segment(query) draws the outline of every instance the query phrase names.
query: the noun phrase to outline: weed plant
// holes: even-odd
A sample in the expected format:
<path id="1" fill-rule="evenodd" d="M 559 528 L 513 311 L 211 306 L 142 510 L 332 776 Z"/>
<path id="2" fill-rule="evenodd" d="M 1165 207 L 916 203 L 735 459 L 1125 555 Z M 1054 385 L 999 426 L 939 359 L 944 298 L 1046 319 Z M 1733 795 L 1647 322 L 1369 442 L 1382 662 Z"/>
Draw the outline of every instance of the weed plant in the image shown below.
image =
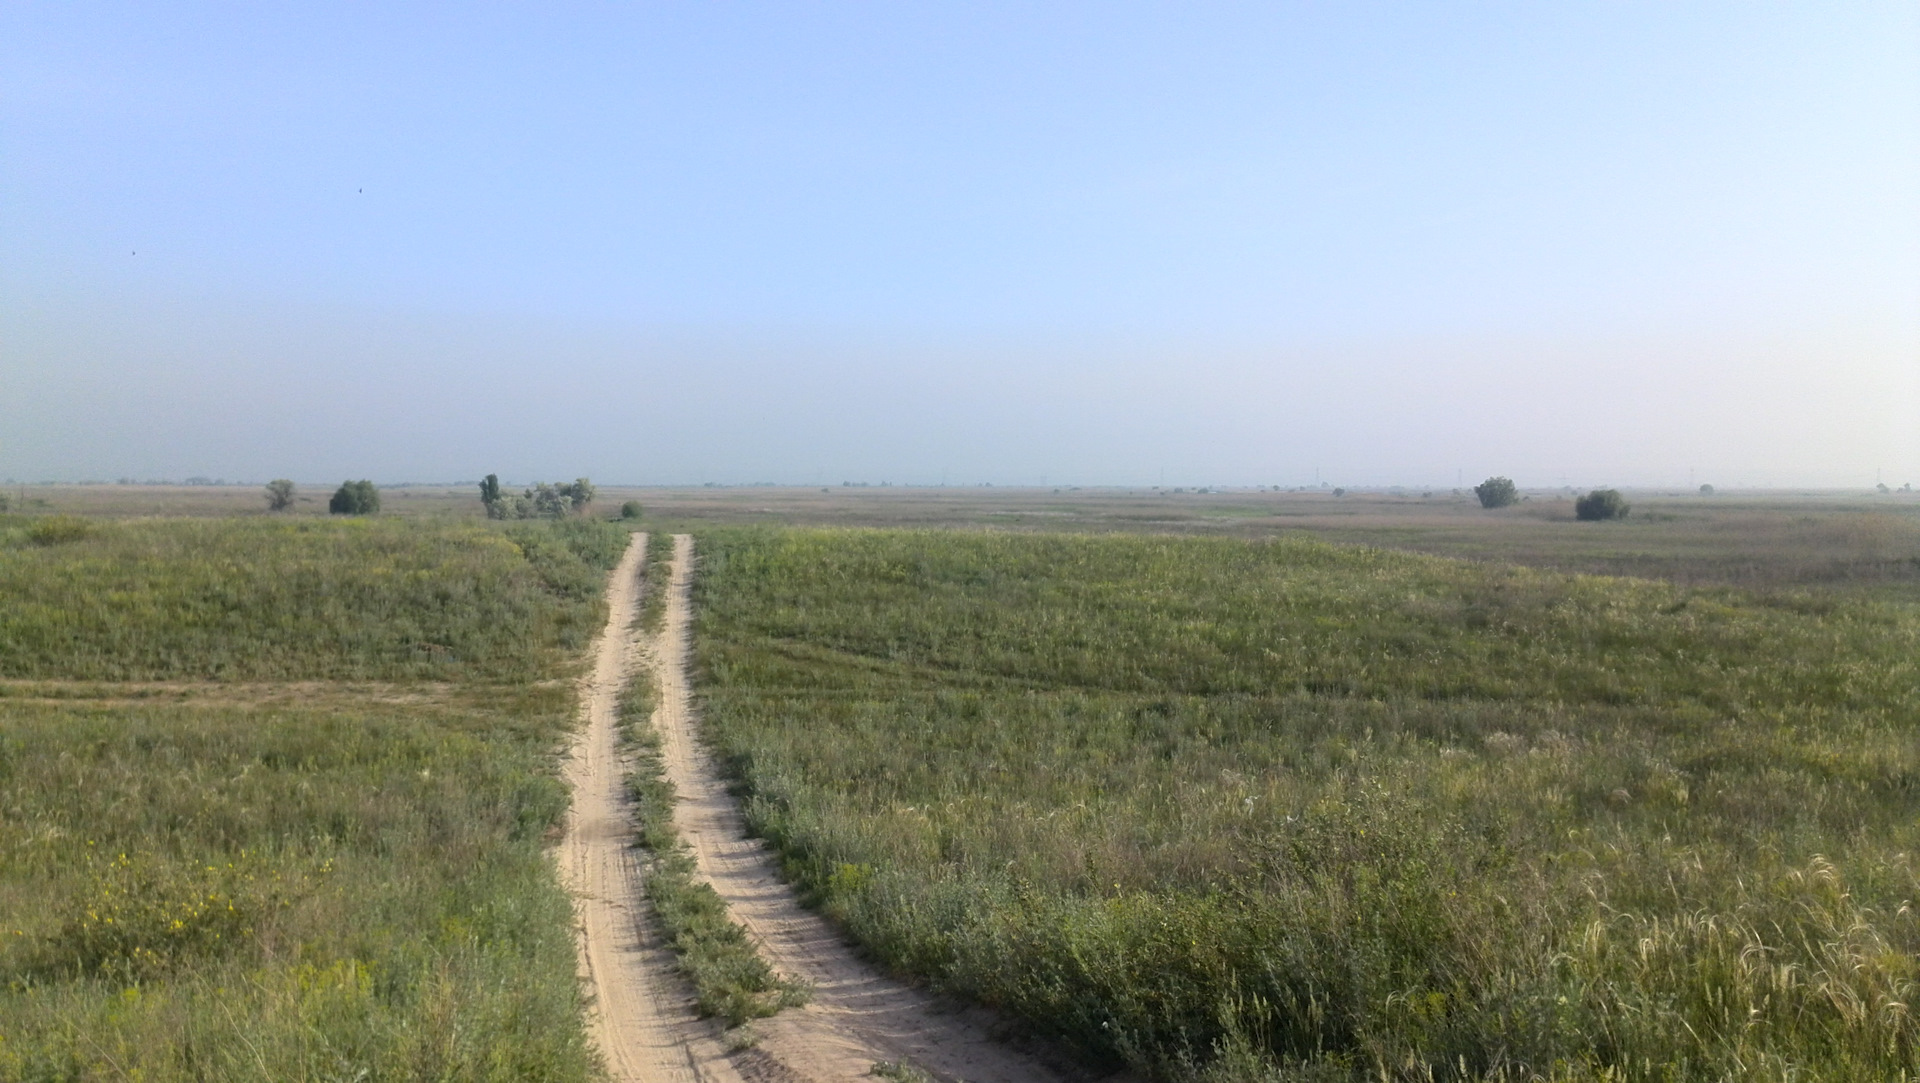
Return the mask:
<path id="1" fill-rule="evenodd" d="M 1849 1080 L 1914 1078 L 1920 1037 L 1911 1007 L 1920 988 L 1920 608 L 1871 598 L 1685 588 L 1308 542 L 904 532 L 729 530 L 701 536 L 696 676 L 709 733 L 746 790 L 751 826 L 777 846 L 800 888 L 888 965 L 1000 1008 L 1110 1064 L 1125 1061 L 1167 1077 L 1367 1079 Z"/>

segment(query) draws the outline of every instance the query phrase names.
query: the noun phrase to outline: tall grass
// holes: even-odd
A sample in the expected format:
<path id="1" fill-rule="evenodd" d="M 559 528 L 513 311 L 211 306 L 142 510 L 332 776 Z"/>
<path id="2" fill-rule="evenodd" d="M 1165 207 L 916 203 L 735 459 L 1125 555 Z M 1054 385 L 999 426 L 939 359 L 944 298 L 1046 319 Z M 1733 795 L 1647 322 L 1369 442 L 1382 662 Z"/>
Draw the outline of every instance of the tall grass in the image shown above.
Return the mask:
<path id="1" fill-rule="evenodd" d="M 580 1022 L 570 907 L 543 852 L 568 803 L 553 766 L 575 706 L 564 676 L 600 605 L 599 588 L 627 535 L 603 524 L 534 525 L 508 532 L 450 523 L 98 522 L 49 540 L 0 535 L 0 673 L 38 679 L 0 700 L 0 1079 L 583 1080 L 596 1071 Z M 254 684 L 139 686 L 146 698 L 118 693 L 118 678 L 248 678 Z M 371 691 L 316 677 L 437 678 Z"/>
<path id="2" fill-rule="evenodd" d="M 569 696 L 561 688 L 482 696 L 456 705 L 368 708 L 346 703 L 323 708 L 0 704 L 0 982 L 0 1079 L 584 1079 L 592 1068 L 577 1015 L 570 909 L 543 856 L 542 838 L 563 816 L 567 796 L 549 769 L 551 743 L 570 718 Z"/>
<path id="3" fill-rule="evenodd" d="M 47 541 L 30 524 L 0 530 L 0 676 L 99 679 L 473 678 L 522 680 L 542 676 L 579 651 L 595 631 L 605 568 L 623 547 L 627 532 L 604 522 L 575 521 L 497 529 L 456 520 L 157 520 L 110 522 L 75 520 L 86 529 Z"/>
<path id="4" fill-rule="evenodd" d="M 712 737 L 749 791 L 749 815 L 812 897 L 887 963 L 1007 1010 L 1107 1062 L 1129 1061 L 1165 1075 L 1227 1078 L 1896 1079 L 1914 1075 L 1920 1034 L 1909 1007 L 1920 988 L 1920 741 L 1920 610 L 1864 599 L 1696 590 L 1291 541 L 742 530 L 702 536 L 697 676 Z"/>

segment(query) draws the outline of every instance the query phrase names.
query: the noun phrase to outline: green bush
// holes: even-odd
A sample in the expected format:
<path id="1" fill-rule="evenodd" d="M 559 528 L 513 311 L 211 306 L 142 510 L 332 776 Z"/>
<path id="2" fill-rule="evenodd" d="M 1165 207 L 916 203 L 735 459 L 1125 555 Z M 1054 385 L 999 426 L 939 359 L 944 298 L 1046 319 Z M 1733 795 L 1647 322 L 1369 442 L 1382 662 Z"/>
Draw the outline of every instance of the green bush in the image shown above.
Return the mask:
<path id="1" fill-rule="evenodd" d="M 265 498 L 270 511 L 282 511 L 291 508 L 295 501 L 296 490 L 294 482 L 288 479 L 274 479 L 265 486 Z"/>
<path id="2" fill-rule="evenodd" d="M 380 511 L 380 499 L 378 491 L 370 480 L 345 481 L 329 500 L 329 510 L 331 514 L 353 515 L 372 515 Z"/>
<path id="3" fill-rule="evenodd" d="M 1517 502 L 1519 495 L 1516 485 L 1511 479 L 1501 476 L 1490 477 L 1472 489 L 1484 509 L 1495 509 L 1509 506 Z"/>
<path id="4" fill-rule="evenodd" d="M 1584 521 L 1625 519 L 1630 511 L 1630 506 L 1619 491 L 1612 489 L 1597 489 L 1577 499 L 1575 508 L 1577 518 Z"/>
<path id="5" fill-rule="evenodd" d="M 622 504 L 620 511 L 621 519 L 630 521 L 640 519 L 642 515 L 642 506 L 640 502 L 630 500 Z"/>

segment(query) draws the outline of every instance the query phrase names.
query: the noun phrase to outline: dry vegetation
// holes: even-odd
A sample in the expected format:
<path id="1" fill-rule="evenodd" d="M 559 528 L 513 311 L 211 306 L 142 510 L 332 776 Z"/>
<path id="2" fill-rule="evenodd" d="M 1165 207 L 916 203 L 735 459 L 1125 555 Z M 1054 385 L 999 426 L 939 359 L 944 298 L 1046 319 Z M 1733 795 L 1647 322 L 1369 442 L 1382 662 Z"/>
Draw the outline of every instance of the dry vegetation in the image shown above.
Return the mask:
<path id="1" fill-rule="evenodd" d="M 701 538 L 699 681 L 713 738 L 750 793 L 750 814 L 804 889 L 888 964 L 1002 1008 L 1088 1052 L 1174 1077 L 1266 1078 L 1893 1079 L 1914 1073 L 1920 1033 L 1909 1007 L 1920 988 L 1920 742 L 1920 607 L 1852 592 L 1737 592 L 1286 541 L 908 532 L 714 531 Z"/>

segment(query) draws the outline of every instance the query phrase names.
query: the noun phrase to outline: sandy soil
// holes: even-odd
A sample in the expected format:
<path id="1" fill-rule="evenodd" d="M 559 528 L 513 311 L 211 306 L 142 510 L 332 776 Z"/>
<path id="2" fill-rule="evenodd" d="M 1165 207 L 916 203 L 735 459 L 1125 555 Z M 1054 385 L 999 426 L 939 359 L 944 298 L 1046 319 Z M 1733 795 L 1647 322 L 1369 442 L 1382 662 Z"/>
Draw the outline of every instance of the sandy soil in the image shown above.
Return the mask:
<path id="1" fill-rule="evenodd" d="M 985 1013 L 965 1010 L 886 976 L 862 961 L 822 917 L 801 907 L 776 873 L 773 857 L 758 841 L 746 838 L 740 810 L 724 786 L 696 734 L 686 674 L 693 551 L 691 536 L 675 536 L 673 570 L 665 622 L 650 652 L 658 701 L 652 723 L 662 735 L 669 774 L 679 793 L 675 822 L 694 851 L 700 873 L 728 903 L 733 917 L 752 931 L 775 970 L 814 985 L 813 1003 L 752 1024 L 761 1037 L 757 1047 L 740 1056 L 740 1067 L 750 1075 L 812 1080 L 844 1080 L 868 1076 L 877 1061 L 905 1061 L 941 1079 L 1012 1083 L 1070 1078 L 996 1039 L 994 1023 Z"/>

